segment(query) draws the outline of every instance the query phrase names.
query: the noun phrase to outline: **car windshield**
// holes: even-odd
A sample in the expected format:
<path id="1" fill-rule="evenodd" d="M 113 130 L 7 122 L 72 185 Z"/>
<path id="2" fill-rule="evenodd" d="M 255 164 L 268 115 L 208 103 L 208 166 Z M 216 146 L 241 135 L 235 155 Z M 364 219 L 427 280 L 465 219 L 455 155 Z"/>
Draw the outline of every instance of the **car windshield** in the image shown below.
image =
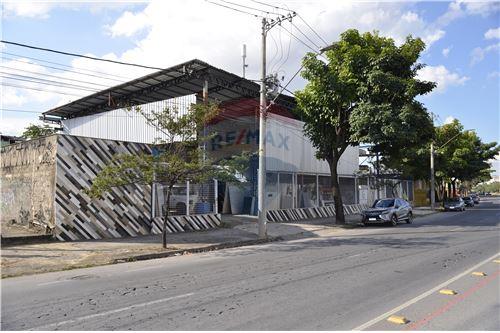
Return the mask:
<path id="1" fill-rule="evenodd" d="M 460 200 L 460 198 L 450 198 L 445 201 L 452 203 L 459 202 Z"/>
<path id="2" fill-rule="evenodd" d="M 462 199 L 466 200 L 470 200 L 472 198 L 470 197 L 465 197 Z"/>
<path id="3" fill-rule="evenodd" d="M 394 206 L 394 199 L 384 199 L 376 202 L 372 207 L 375 208 L 386 208 Z"/>

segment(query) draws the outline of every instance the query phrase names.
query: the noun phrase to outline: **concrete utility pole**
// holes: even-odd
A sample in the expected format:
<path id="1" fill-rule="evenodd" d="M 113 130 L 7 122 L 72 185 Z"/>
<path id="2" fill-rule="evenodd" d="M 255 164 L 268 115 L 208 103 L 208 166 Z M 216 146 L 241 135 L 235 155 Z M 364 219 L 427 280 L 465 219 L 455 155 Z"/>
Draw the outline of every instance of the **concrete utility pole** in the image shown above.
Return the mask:
<path id="1" fill-rule="evenodd" d="M 266 143 L 265 141 L 267 132 L 266 131 L 267 101 L 267 93 L 266 60 L 266 42 L 267 32 L 275 26 L 285 20 L 291 21 L 297 14 L 293 12 L 285 16 L 280 16 L 275 19 L 270 19 L 269 21 L 265 18 L 262 19 L 262 44 L 261 55 L 262 59 L 261 68 L 260 104 L 259 121 L 259 151 L 258 186 L 258 212 L 259 234 L 259 238 L 263 239 L 267 238 L 267 228 L 265 195 L 266 177 Z"/>
<path id="2" fill-rule="evenodd" d="M 258 226 L 259 238 L 262 239 L 267 238 L 267 225 L 265 201 L 266 164 L 266 151 L 265 147 L 266 129 L 267 102 L 266 97 L 267 92 L 266 85 L 266 48 L 267 22 L 266 18 L 262 18 L 262 36 L 261 54 L 262 58 L 261 71 L 260 104 L 259 121 L 259 155 L 258 178 Z"/>
<path id="3" fill-rule="evenodd" d="M 430 180 L 430 192 L 431 190 L 430 196 L 431 206 L 431 210 L 434 210 L 435 206 L 435 182 L 434 161 L 434 154 L 435 154 L 434 150 L 434 146 L 433 142 L 431 142 L 430 149 L 430 173 L 431 171 Z"/>
<path id="4" fill-rule="evenodd" d="M 243 44 L 242 47 L 242 77 L 245 78 L 246 70 L 246 69 L 248 66 L 246 63 L 246 44 Z"/>

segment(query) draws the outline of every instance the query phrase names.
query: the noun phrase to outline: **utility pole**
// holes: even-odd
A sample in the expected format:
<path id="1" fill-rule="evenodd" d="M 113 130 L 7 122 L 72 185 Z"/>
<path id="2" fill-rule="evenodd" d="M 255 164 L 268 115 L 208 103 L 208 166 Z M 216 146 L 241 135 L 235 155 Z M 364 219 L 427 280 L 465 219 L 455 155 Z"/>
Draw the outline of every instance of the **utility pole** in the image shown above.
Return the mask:
<path id="1" fill-rule="evenodd" d="M 266 151 L 265 147 L 266 129 L 267 102 L 266 97 L 267 92 L 266 85 L 266 38 L 267 32 L 266 30 L 267 22 L 266 18 L 262 18 L 262 36 L 261 55 L 262 59 L 261 70 L 260 103 L 259 122 L 259 153 L 258 180 L 258 230 L 259 238 L 263 239 L 267 238 L 267 225 L 265 201 L 266 162 Z"/>
<path id="2" fill-rule="evenodd" d="M 430 192 L 431 210 L 434 210 L 435 206 L 435 182 L 434 161 L 434 153 L 435 155 L 434 148 L 434 144 L 435 143 L 431 142 L 430 147 L 430 173 L 431 171 L 430 180 Z"/>
<path id="3" fill-rule="evenodd" d="M 266 176 L 266 131 L 267 101 L 267 93 L 266 60 L 266 42 L 267 32 L 275 26 L 283 21 L 287 20 L 291 21 L 297 14 L 293 11 L 291 14 L 279 16 L 275 19 L 270 19 L 269 21 L 265 18 L 262 19 L 262 38 L 261 55 L 262 59 L 261 68 L 260 96 L 259 129 L 259 148 L 258 152 L 259 156 L 258 171 L 258 222 L 259 238 L 263 239 L 267 238 L 267 224 L 265 196 Z"/>
<path id="4" fill-rule="evenodd" d="M 242 47 L 242 77 L 245 78 L 246 70 L 246 69 L 248 66 L 246 63 L 246 44 L 243 44 Z"/>

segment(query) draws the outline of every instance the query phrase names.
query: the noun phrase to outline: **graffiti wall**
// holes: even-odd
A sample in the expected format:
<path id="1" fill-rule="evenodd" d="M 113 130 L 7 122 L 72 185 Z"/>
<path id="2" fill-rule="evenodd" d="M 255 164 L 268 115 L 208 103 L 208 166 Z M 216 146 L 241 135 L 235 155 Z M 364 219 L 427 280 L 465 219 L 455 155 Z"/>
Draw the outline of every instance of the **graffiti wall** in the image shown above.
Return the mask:
<path id="1" fill-rule="evenodd" d="M 57 136 L 53 135 L 34 140 L 9 145 L 1 148 L 1 199 L 0 203 L 2 231 L 4 237 L 13 226 L 27 227 L 31 232 L 39 234 L 51 233 L 55 225 L 54 207 L 55 167 L 55 160 Z"/>

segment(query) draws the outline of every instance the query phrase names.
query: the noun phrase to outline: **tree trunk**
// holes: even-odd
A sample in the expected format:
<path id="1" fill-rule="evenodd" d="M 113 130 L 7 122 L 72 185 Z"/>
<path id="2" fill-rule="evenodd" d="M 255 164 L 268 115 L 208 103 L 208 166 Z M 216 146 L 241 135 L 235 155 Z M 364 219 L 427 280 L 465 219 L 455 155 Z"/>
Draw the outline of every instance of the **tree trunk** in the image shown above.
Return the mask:
<path id="1" fill-rule="evenodd" d="M 451 183 L 449 182 L 447 183 L 448 187 L 448 193 L 447 198 L 449 198 L 453 197 L 452 194 L 451 187 Z"/>
<path id="2" fill-rule="evenodd" d="M 456 195 L 456 182 L 454 179 L 452 182 L 452 197 L 455 197 Z"/>
<path id="3" fill-rule="evenodd" d="M 162 244 L 163 248 L 166 248 L 167 246 L 167 242 L 166 238 L 167 234 L 166 228 L 169 215 L 170 205 L 170 199 L 172 187 L 170 185 L 167 189 L 166 202 L 166 207 L 163 224 L 162 231 Z"/>
<path id="4" fill-rule="evenodd" d="M 330 166 L 332 186 L 332 190 L 334 201 L 336 221 L 335 220 L 336 224 L 345 224 L 345 217 L 343 208 L 343 204 L 341 195 L 337 169 L 338 165 L 338 159 L 334 157 L 331 162 L 329 162 Z"/>

